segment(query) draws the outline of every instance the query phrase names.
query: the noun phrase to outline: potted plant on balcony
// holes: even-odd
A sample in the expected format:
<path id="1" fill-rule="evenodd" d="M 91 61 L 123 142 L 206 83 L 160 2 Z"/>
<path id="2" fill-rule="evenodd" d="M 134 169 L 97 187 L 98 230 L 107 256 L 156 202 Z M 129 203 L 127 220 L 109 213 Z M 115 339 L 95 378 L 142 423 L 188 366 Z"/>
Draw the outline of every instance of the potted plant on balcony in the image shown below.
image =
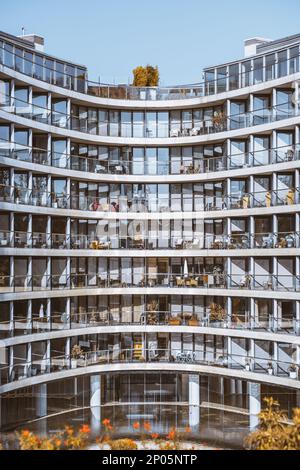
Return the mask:
<path id="1" fill-rule="evenodd" d="M 213 116 L 212 121 L 215 128 L 220 131 L 225 129 L 226 120 L 227 120 L 226 114 L 222 111 L 216 111 Z"/>
<path id="2" fill-rule="evenodd" d="M 169 321 L 169 325 L 173 325 L 173 326 L 175 325 L 176 326 L 181 324 L 181 318 L 178 316 L 174 317 L 170 317 Z"/>
<path id="3" fill-rule="evenodd" d="M 267 369 L 269 375 L 273 375 L 273 371 L 274 373 L 272 362 L 268 362 Z"/>
<path id="4" fill-rule="evenodd" d="M 20 203 L 20 198 L 21 192 L 20 188 L 16 187 L 15 188 L 15 203 L 18 204 Z"/>
<path id="5" fill-rule="evenodd" d="M 155 300 L 153 300 L 147 304 L 147 312 L 148 310 L 147 319 L 147 324 L 152 325 L 158 324 L 157 323 L 157 318 L 158 306 L 158 302 Z"/>
<path id="6" fill-rule="evenodd" d="M 289 377 L 293 379 L 297 379 L 297 374 L 298 370 L 297 372 L 297 366 L 295 364 L 291 364 L 288 369 L 289 375 Z"/>
<path id="7" fill-rule="evenodd" d="M 83 352 L 83 351 L 80 346 L 81 345 L 75 344 L 72 349 L 71 354 L 72 358 L 71 359 L 71 368 L 76 368 L 77 366 L 78 359 L 82 356 Z"/>
<path id="8" fill-rule="evenodd" d="M 194 313 L 191 318 L 188 321 L 188 325 L 191 326 L 198 326 L 199 323 L 198 318 Z"/>
<path id="9" fill-rule="evenodd" d="M 53 208 L 58 208 L 58 196 L 57 198 L 56 194 L 54 194 L 53 199 Z"/>
<path id="10" fill-rule="evenodd" d="M 224 321 L 225 319 L 225 309 L 219 304 L 214 302 L 210 304 L 210 322 L 216 323 L 220 323 Z"/>

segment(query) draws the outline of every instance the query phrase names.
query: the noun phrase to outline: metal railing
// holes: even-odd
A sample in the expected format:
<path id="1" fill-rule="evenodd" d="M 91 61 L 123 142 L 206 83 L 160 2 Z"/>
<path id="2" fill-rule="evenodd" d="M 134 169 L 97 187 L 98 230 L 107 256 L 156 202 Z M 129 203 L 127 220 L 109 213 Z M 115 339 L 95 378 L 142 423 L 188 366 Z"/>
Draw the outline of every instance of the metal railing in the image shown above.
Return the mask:
<path id="1" fill-rule="evenodd" d="M 188 288 L 221 289 L 237 289 L 274 291 L 293 292 L 300 292 L 300 276 L 291 274 L 289 275 L 278 275 L 272 274 L 254 275 L 250 274 L 238 275 L 230 275 L 217 270 L 211 273 L 187 273 L 182 274 L 172 273 L 137 273 L 129 274 L 126 270 L 117 275 L 105 272 L 99 274 L 95 273 L 85 274 L 87 273 L 55 274 L 49 275 L 45 274 L 35 275 L 18 275 L 10 276 L 2 273 L 0 277 L 0 292 L 14 292 L 77 289 L 118 288 L 126 288 L 130 287 L 141 288 L 155 288 L 162 287 L 188 289 Z"/>
<path id="2" fill-rule="evenodd" d="M 9 43 L 4 42 L 4 49 L 0 48 L 0 63 L 11 69 L 31 77 L 60 87 L 103 98 L 133 100 L 170 100 L 187 99 L 211 95 L 241 88 L 264 82 L 285 76 L 299 71 L 299 55 L 285 60 L 278 59 L 271 65 L 267 64 L 260 67 L 253 67 L 249 70 L 233 74 L 226 73 L 226 76 L 194 84 L 163 87 L 162 86 L 152 87 L 135 87 L 131 85 L 123 84 L 113 85 L 87 80 L 86 73 L 84 69 L 79 68 L 80 73 L 77 77 L 62 70 L 55 70 L 46 65 L 39 54 L 40 61 L 33 60 L 20 54 L 8 49 Z M 29 52 L 33 55 L 33 50 Z M 59 61 L 60 66 L 63 63 Z"/>
<path id="3" fill-rule="evenodd" d="M 0 139 L 0 156 L 33 163 L 60 168 L 99 174 L 130 175 L 190 175 L 232 170 L 295 161 L 300 159 L 300 145 L 289 145 L 250 152 L 243 152 L 235 154 L 206 158 L 181 158 L 180 162 L 174 162 L 169 158 L 168 164 L 157 161 L 154 163 L 150 163 L 145 160 L 139 161 L 135 161 L 132 157 L 130 160 L 122 159 L 102 160 L 98 158 L 86 157 L 78 155 L 56 152 Z"/>
<path id="4" fill-rule="evenodd" d="M 67 370 L 81 368 L 86 368 L 93 365 L 100 364 L 133 363 L 149 363 L 153 362 L 204 365 L 224 368 L 224 375 L 226 375 L 226 369 L 233 369 L 244 370 L 259 374 L 266 374 L 273 375 L 277 377 L 289 377 L 299 381 L 299 366 L 295 366 L 295 370 L 293 376 L 291 376 L 291 369 L 294 365 L 291 359 L 291 362 L 276 361 L 271 358 L 250 357 L 246 355 L 228 354 L 225 350 L 223 354 L 214 352 L 206 353 L 189 349 L 180 349 L 174 348 L 166 349 L 152 348 L 143 348 L 122 349 L 114 350 L 99 350 L 84 352 L 75 357 L 71 355 L 60 355 L 48 357 L 42 356 L 29 362 L 24 361 L 8 366 L 0 367 L 1 381 L 1 385 L 41 375 Z"/>
<path id="5" fill-rule="evenodd" d="M 83 311 L 67 313 L 65 311 L 60 313 L 53 312 L 50 314 L 44 311 L 34 313 L 30 318 L 19 314 L 13 320 L 0 321 L 0 334 L 2 339 L 11 337 L 42 333 L 52 331 L 58 331 L 94 327 L 135 326 L 141 325 L 148 326 L 173 326 L 217 328 L 251 331 L 255 330 L 264 331 L 272 333 L 280 333 L 300 335 L 300 320 L 293 317 L 289 318 L 277 318 L 270 314 L 258 314 L 253 318 L 244 312 L 240 314 L 234 312 L 229 316 L 223 307 L 221 317 L 216 317 L 215 312 L 208 308 L 204 309 L 202 313 L 185 312 L 181 313 L 155 310 L 150 311 L 144 310 L 138 315 L 136 314 L 123 312 L 116 313 L 100 311 L 93 309 L 89 311 Z"/>
<path id="6" fill-rule="evenodd" d="M 97 120 L 89 121 L 73 114 L 64 113 L 36 105 L 30 102 L 0 92 L 0 110 L 12 114 L 31 120 L 58 127 L 94 135 L 129 138 L 133 137 L 148 138 L 166 138 L 193 137 L 240 129 L 275 122 L 297 116 L 299 109 L 290 101 L 277 105 L 259 109 L 252 111 L 228 115 L 223 116 L 221 121 L 216 121 L 216 116 L 196 122 L 188 127 L 182 123 L 174 125 L 172 122 L 158 123 L 151 126 L 146 121 L 142 123 L 138 122 L 125 126 L 121 122 L 115 123 L 103 123 Z"/>
<path id="7" fill-rule="evenodd" d="M 237 209 L 244 209 L 260 207 L 268 207 L 299 204 L 300 188 L 289 188 L 277 190 L 267 190 L 249 193 L 232 193 L 226 196 L 207 196 L 199 194 L 189 195 L 175 194 L 157 197 L 156 194 L 133 194 L 129 196 L 86 196 L 83 194 L 73 194 L 49 192 L 44 189 L 30 189 L 18 186 L 12 186 L 0 184 L 0 201 L 18 204 L 87 211 L 135 213 L 164 212 L 219 211 Z"/>
<path id="8" fill-rule="evenodd" d="M 163 232 L 155 234 L 153 232 L 149 234 L 137 232 L 130 235 L 123 235 L 117 232 L 109 234 L 103 232 L 102 236 L 93 234 L 91 235 L 83 235 L 60 233 L 54 233 L 22 231 L 17 230 L 13 231 L 0 230 L 0 247 L 55 249 L 70 249 L 74 250 L 83 249 L 103 250 L 124 249 L 178 249 L 191 250 L 195 249 L 226 250 L 245 249 L 298 248 L 300 245 L 300 232 L 295 231 L 256 233 L 252 234 L 248 233 L 233 233 L 229 235 L 219 235 L 195 233 L 191 233 L 188 235 L 174 235 L 170 233 L 168 228 Z"/>

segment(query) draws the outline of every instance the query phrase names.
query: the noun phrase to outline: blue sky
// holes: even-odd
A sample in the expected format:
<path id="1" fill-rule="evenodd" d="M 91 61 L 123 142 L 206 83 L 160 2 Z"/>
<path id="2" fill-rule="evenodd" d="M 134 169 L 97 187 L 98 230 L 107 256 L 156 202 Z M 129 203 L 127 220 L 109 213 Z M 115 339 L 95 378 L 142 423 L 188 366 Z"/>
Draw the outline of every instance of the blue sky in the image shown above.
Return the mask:
<path id="1" fill-rule="evenodd" d="M 112 0 L 1 0 L 0 29 L 13 34 L 20 34 L 23 25 L 28 33 L 34 32 L 45 37 L 47 53 L 88 65 L 90 79 L 100 79 L 105 82 L 128 82 L 131 78 L 131 71 L 136 65 L 148 63 L 159 66 L 162 85 L 200 82 L 203 67 L 242 57 L 243 51 L 243 40 L 248 37 L 257 36 L 269 37 L 273 39 L 300 32 L 300 0 Z"/>

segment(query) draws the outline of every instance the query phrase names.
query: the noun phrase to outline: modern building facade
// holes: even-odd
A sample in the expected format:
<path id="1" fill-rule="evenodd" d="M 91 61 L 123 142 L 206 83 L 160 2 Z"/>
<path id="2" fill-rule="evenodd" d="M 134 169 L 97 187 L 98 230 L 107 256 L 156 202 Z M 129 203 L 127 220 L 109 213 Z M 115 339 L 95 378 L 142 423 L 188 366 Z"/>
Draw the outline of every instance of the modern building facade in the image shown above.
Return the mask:
<path id="1" fill-rule="evenodd" d="M 299 60 L 300 34 L 274 41 L 257 38 L 245 41 L 246 58 L 204 70 L 204 83 L 170 88 L 136 88 L 126 85 L 105 85 L 88 81 L 86 68 L 43 53 L 43 38 L 32 36 L 20 38 L 0 33 L 0 251 L 1 425 L 3 430 L 62 411 L 89 409 L 96 428 L 109 406 L 128 406 L 127 421 L 141 417 L 163 426 L 168 420 L 168 406 L 182 407 L 176 419 L 179 426 L 189 424 L 195 432 L 201 427 L 209 409 L 223 413 L 222 429 L 233 429 L 241 416 L 246 429 L 255 427 L 263 396 L 276 396 L 288 412 L 299 403 L 300 325 L 300 153 Z"/>

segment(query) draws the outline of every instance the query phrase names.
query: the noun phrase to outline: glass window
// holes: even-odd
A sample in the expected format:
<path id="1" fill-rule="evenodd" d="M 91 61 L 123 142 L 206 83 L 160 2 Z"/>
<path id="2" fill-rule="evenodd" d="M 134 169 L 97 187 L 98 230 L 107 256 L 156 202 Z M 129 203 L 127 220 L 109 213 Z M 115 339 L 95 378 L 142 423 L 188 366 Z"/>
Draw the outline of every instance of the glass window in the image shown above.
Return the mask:
<path id="1" fill-rule="evenodd" d="M 241 101 L 239 102 L 231 102 L 230 105 L 230 128 L 233 129 L 241 128 L 246 126 L 246 102 Z"/>
<path id="2" fill-rule="evenodd" d="M 151 174 L 153 175 L 157 174 L 157 149 L 155 148 L 147 148 L 146 151 L 146 162 L 147 174 Z"/>
<path id="3" fill-rule="evenodd" d="M 4 65 L 13 69 L 14 65 L 13 46 L 9 44 L 5 43 L 4 44 Z"/>
<path id="4" fill-rule="evenodd" d="M 15 143 L 20 144 L 18 145 L 26 146 L 28 145 L 29 135 L 28 131 L 19 130 L 15 130 L 14 137 Z"/>
<path id="5" fill-rule="evenodd" d="M 170 114 L 170 125 L 171 137 L 172 135 L 172 131 L 179 133 L 181 132 L 181 111 L 171 111 Z"/>
<path id="6" fill-rule="evenodd" d="M 99 135 L 103 136 L 107 136 L 108 134 L 108 111 L 104 110 L 99 110 Z"/>
<path id="7" fill-rule="evenodd" d="M 155 112 L 147 112 L 146 115 L 146 137 L 152 138 L 157 136 L 156 127 L 156 117 L 157 117 Z"/>
<path id="8" fill-rule="evenodd" d="M 206 95 L 210 95 L 215 93 L 215 71 L 216 70 L 213 69 L 205 71 L 205 93 Z"/>
<path id="9" fill-rule="evenodd" d="M 32 141 L 33 148 L 32 157 L 32 161 L 36 163 L 44 164 L 47 162 L 48 158 L 48 154 L 47 150 L 48 146 L 48 135 L 46 134 L 33 134 Z"/>
<path id="10" fill-rule="evenodd" d="M 157 156 L 158 164 L 157 162 L 158 169 L 157 174 L 161 175 L 165 175 L 169 173 L 169 149 L 167 148 L 158 148 L 158 152 Z"/>
<path id="11" fill-rule="evenodd" d="M 169 135 L 169 116 L 168 112 L 159 112 L 157 113 L 158 121 L 158 126 L 157 137 L 168 137 Z"/>
<path id="12" fill-rule="evenodd" d="M 227 87 L 226 85 L 227 69 L 226 67 L 221 67 L 217 69 L 217 93 L 221 93 L 226 91 Z"/>
<path id="13" fill-rule="evenodd" d="M 230 168 L 236 168 L 243 167 L 245 163 L 246 141 L 231 140 L 230 145 Z"/>
<path id="14" fill-rule="evenodd" d="M 270 101 L 269 97 L 258 96 L 254 96 L 253 101 L 253 125 L 257 125 L 266 123 L 269 121 L 270 117 L 270 111 L 269 109 Z"/>
<path id="15" fill-rule="evenodd" d="M 293 92 L 288 90 L 277 90 L 276 93 L 276 119 L 278 120 L 287 118 L 292 115 L 293 112 L 292 101 Z"/>
<path id="16" fill-rule="evenodd" d="M 253 64 L 254 71 L 253 72 L 253 76 L 254 84 L 259 83 L 263 81 L 263 58 L 256 58 L 258 59 L 254 59 Z"/>
<path id="17" fill-rule="evenodd" d="M 36 55 L 35 58 L 34 76 L 36 78 L 40 80 L 43 80 L 43 57 Z"/>
<path id="18" fill-rule="evenodd" d="M 287 50 L 285 50 L 278 53 L 278 77 L 281 77 L 287 75 Z"/>
<path id="19" fill-rule="evenodd" d="M 29 142 L 29 132 L 25 130 L 26 131 L 20 130 L 15 130 L 14 136 L 15 144 L 15 151 L 17 155 L 17 158 L 24 161 L 29 161 L 29 150 L 28 146 Z"/>
<path id="20" fill-rule="evenodd" d="M 47 95 L 43 94 L 44 95 L 33 93 L 32 100 L 32 109 L 33 119 L 38 120 L 41 122 L 48 122 L 49 113 L 47 107 L 47 102 L 48 100 Z"/>
<path id="21" fill-rule="evenodd" d="M 242 63 L 242 87 L 245 87 L 250 85 L 251 83 L 251 62 L 250 60 Z"/>
<path id="22" fill-rule="evenodd" d="M 16 88 L 15 91 L 15 106 L 18 108 L 25 108 L 27 105 L 28 107 L 29 94 L 29 90 L 26 88 Z"/>
<path id="23" fill-rule="evenodd" d="M 109 113 L 109 135 L 112 136 L 119 136 L 119 112 L 110 110 Z"/>
<path id="24" fill-rule="evenodd" d="M 47 81 L 49 83 L 54 83 L 54 61 L 49 59 L 45 59 L 45 81 Z"/>
<path id="25" fill-rule="evenodd" d="M 97 135 L 98 123 L 98 113 L 96 108 L 89 108 L 88 111 L 88 132 L 95 135 L 96 133 Z"/>
<path id="26" fill-rule="evenodd" d="M 77 67 L 76 72 L 77 80 L 77 84 L 76 88 L 78 92 L 80 92 L 84 93 L 85 91 L 85 73 L 86 73 L 85 69 L 84 69 Z M 71 82 L 71 88 L 73 89 L 74 86 Z"/>
<path id="27" fill-rule="evenodd" d="M 133 148 L 132 155 L 132 174 L 136 175 L 140 175 L 144 174 L 144 149 L 142 148 Z"/>
<path id="28" fill-rule="evenodd" d="M 294 47 L 290 48 L 290 56 L 289 69 L 289 73 L 295 73 L 299 71 L 299 46 Z"/>
<path id="29" fill-rule="evenodd" d="M 56 85 L 59 86 L 64 87 L 65 83 L 64 76 L 64 64 L 60 62 L 56 62 Z"/>
<path id="30" fill-rule="evenodd" d="M 67 141 L 65 140 L 52 140 L 52 165 L 57 166 L 55 167 L 66 168 L 67 166 Z"/>
<path id="31" fill-rule="evenodd" d="M 170 150 L 171 171 L 171 174 L 180 174 L 181 166 L 181 148 L 179 147 L 171 147 Z"/>
<path id="32" fill-rule="evenodd" d="M 8 125 L 0 125 L 0 141 L 9 141 L 10 137 L 10 126 Z"/>
<path id="33" fill-rule="evenodd" d="M 81 132 L 87 132 L 88 124 L 88 111 L 86 107 L 79 106 L 78 111 L 79 124 L 79 128 Z"/>
<path id="34" fill-rule="evenodd" d="M 66 87 L 69 89 L 75 89 L 75 67 L 71 65 L 67 64 L 66 69 L 66 78 L 65 76 L 66 83 Z"/>
<path id="35" fill-rule="evenodd" d="M 229 90 L 233 90 L 238 88 L 239 86 L 239 64 L 234 64 L 229 66 Z"/>
<path id="36" fill-rule="evenodd" d="M 265 61 L 266 66 L 265 69 L 265 80 L 271 80 L 276 78 L 276 69 L 275 62 L 276 62 L 275 58 L 275 54 L 269 54 L 271 55 L 267 55 Z"/>
<path id="37" fill-rule="evenodd" d="M 131 112 L 121 112 L 121 136 L 124 137 L 131 137 L 132 135 L 131 115 Z"/>
<path id="38" fill-rule="evenodd" d="M 179 184 L 172 184 L 170 185 L 171 191 L 171 211 L 181 211 L 181 185 Z"/>
<path id="39" fill-rule="evenodd" d="M 19 48 L 15 48 L 15 70 L 19 72 L 23 73 L 23 67 L 24 63 L 23 58 L 23 50 Z"/>
<path id="40" fill-rule="evenodd" d="M 254 166 L 259 165 L 265 165 L 269 163 L 269 158 L 270 154 L 269 147 L 269 137 L 259 136 L 254 136 L 253 141 L 253 151 L 254 149 L 253 157 L 253 164 Z"/>
<path id="41" fill-rule="evenodd" d="M 144 137 L 144 113 L 142 112 L 134 112 L 133 115 L 133 137 Z"/>
<path id="42" fill-rule="evenodd" d="M 33 76 L 33 54 L 29 52 L 25 51 L 24 52 L 24 72 L 26 75 Z"/>
<path id="43" fill-rule="evenodd" d="M 182 129 L 184 130 L 188 130 L 192 129 L 192 111 L 182 111 Z"/>
<path id="44" fill-rule="evenodd" d="M 0 107 L 7 106 L 10 104 L 10 82 L 8 81 L 0 80 Z"/>
<path id="45" fill-rule="evenodd" d="M 65 100 L 52 100 L 52 124 L 63 128 L 67 127 L 67 101 Z"/>
<path id="46" fill-rule="evenodd" d="M 158 211 L 161 211 L 168 210 L 169 206 L 169 185 L 167 184 L 158 184 Z"/>

